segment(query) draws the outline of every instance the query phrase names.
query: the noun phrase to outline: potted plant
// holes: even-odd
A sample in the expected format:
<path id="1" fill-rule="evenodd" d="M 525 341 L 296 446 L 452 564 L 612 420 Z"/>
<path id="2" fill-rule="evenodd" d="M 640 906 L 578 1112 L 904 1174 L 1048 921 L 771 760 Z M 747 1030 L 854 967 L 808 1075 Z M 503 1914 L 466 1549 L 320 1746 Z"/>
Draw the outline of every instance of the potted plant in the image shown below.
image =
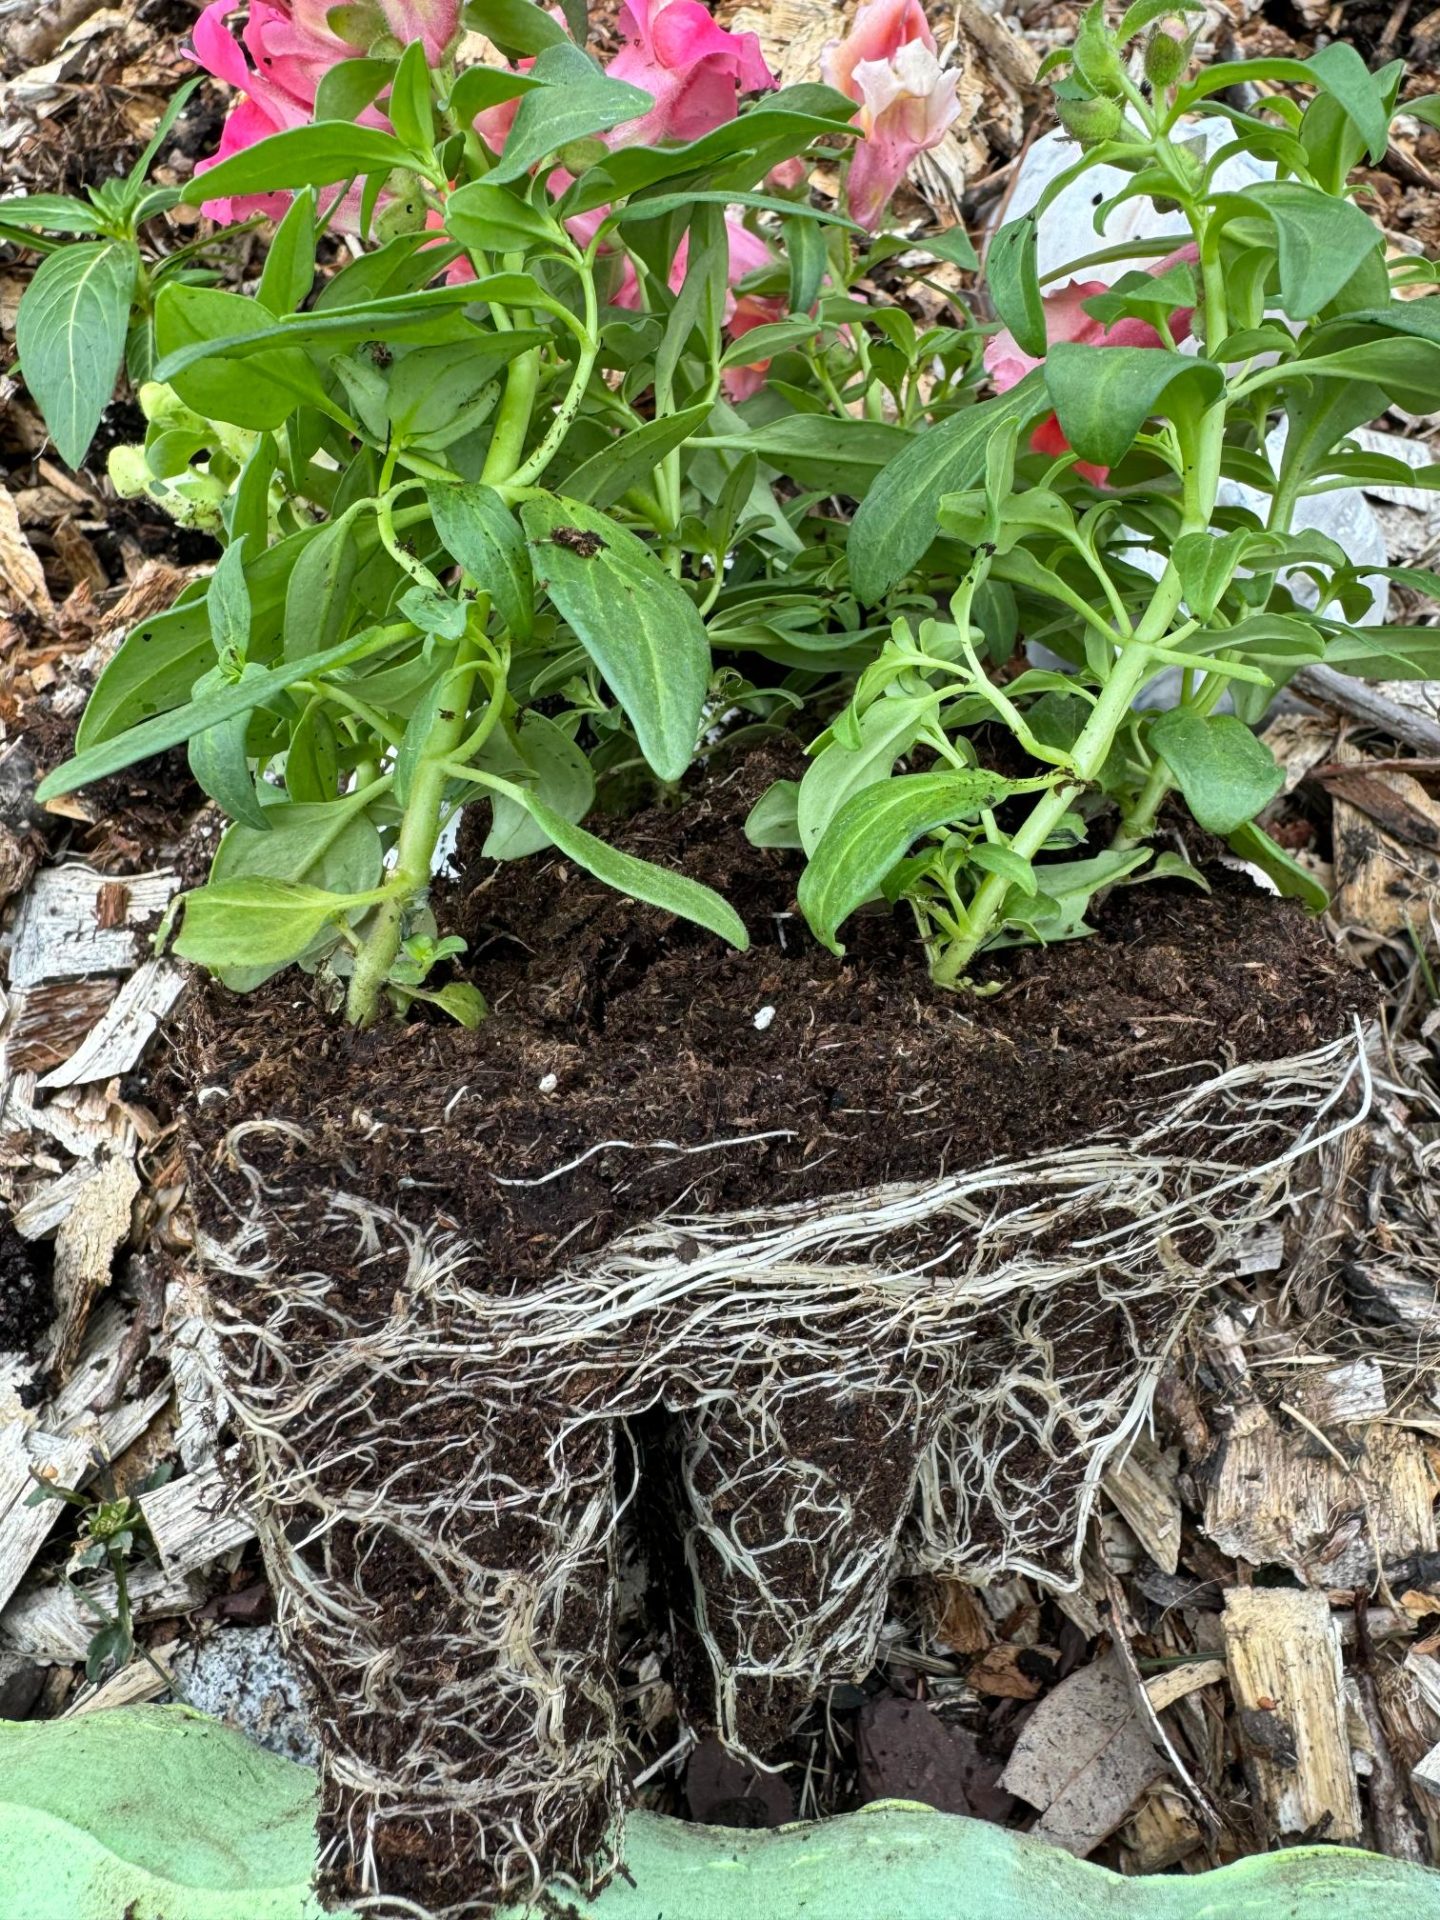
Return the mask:
<path id="1" fill-rule="evenodd" d="M 1113 287 L 1036 274 L 1034 216 L 995 234 L 975 309 L 925 327 L 904 295 L 939 259 L 977 264 L 960 234 L 909 242 L 883 230 L 890 192 L 953 117 L 954 91 L 918 5 L 869 0 L 818 82 L 772 92 L 757 46 L 686 0 L 632 0 L 608 72 L 530 0 L 393 0 L 333 11 L 255 3 L 241 45 L 212 6 L 195 28 L 196 56 L 244 94 L 215 163 L 185 194 L 225 220 L 278 220 L 254 294 L 143 257 L 140 185 L 96 239 L 50 253 L 21 312 L 25 371 L 45 405 L 56 313 L 150 373 L 145 469 L 161 491 L 203 485 L 226 552 L 208 581 L 129 635 L 101 675 L 54 796 L 177 744 L 229 823 L 209 874 L 159 936 L 209 974 L 181 1021 L 196 1221 L 250 1501 L 324 1742 L 322 1835 L 327 1886 L 466 1913 L 566 1874 L 604 1878 L 624 1797 L 614 1650 L 616 1524 L 631 1496 L 651 1502 L 696 1648 L 688 1707 L 760 1754 L 817 1686 L 869 1665 L 897 1567 L 1020 1568 L 1065 1581 L 1103 1464 L 1142 1418 L 1164 1354 L 1247 1237 L 1325 1175 L 1324 1147 L 1364 1113 L 1366 994 L 1311 919 L 1214 861 L 1222 849 L 1313 909 L 1324 897 L 1257 822 L 1282 780 L 1253 723 L 1307 661 L 1396 677 L 1430 670 L 1434 633 L 1355 626 L 1367 596 L 1343 550 L 1289 522 L 1305 493 L 1397 473 L 1347 437 L 1389 405 L 1440 405 L 1440 311 L 1351 194 L 1356 164 L 1383 153 L 1401 79 L 1346 50 L 1192 71 L 1188 10 L 1138 0 L 1112 28 L 1098 3 L 1051 66 L 1078 173 L 1104 163 L 1174 215 L 1174 231 Z M 1240 196 L 1216 192 L 1192 120 L 1219 111 L 1276 178 Z M 838 209 L 807 189 L 819 154 L 848 170 Z M 486 33 L 504 64 L 457 61 L 462 24 Z M 1220 97 L 1247 79 L 1282 88 L 1245 113 Z M 452 878 L 435 877 L 444 828 L 465 807 Z M 1222 505 L 1227 476 L 1262 506 Z"/>

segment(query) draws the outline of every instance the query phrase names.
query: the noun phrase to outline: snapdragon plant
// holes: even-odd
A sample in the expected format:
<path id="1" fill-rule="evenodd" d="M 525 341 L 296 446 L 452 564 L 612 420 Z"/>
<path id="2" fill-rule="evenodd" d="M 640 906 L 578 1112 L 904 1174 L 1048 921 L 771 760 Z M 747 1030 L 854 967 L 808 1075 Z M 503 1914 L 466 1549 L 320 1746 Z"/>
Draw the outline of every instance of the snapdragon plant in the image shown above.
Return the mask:
<path id="1" fill-rule="evenodd" d="M 861 606 L 878 607 L 906 581 L 943 605 L 927 617 L 900 617 L 813 748 L 805 778 L 770 790 L 751 819 L 752 839 L 806 851 L 799 900 L 817 937 L 838 952 L 840 924 L 874 897 L 910 903 L 940 984 L 963 982 L 983 949 L 1083 935 L 1089 903 L 1115 883 L 1195 869 L 1151 845 L 1163 803 L 1177 790 L 1196 822 L 1315 907 L 1324 892 L 1255 822 L 1282 785 L 1281 770 L 1252 728 L 1288 677 L 1311 662 L 1384 678 L 1433 676 L 1440 661 L 1440 630 L 1363 627 L 1371 591 L 1336 541 L 1292 524 L 1298 502 L 1337 488 L 1377 482 L 1440 486 L 1440 472 L 1363 451 L 1350 436 L 1392 406 L 1423 413 L 1440 407 L 1440 301 L 1423 296 L 1435 270 L 1412 256 L 1390 261 L 1354 173 L 1382 159 L 1397 110 L 1440 125 L 1440 97 L 1398 104 L 1400 64 L 1370 73 L 1354 49 L 1336 42 L 1308 61 L 1263 58 L 1191 71 L 1192 43 L 1174 5 L 1137 0 L 1112 32 L 1097 0 L 1071 48 L 1051 56 L 1060 116 L 1078 151 L 1032 211 L 993 236 L 986 278 L 1002 327 L 985 349 L 995 397 L 941 410 L 867 490 L 848 535 L 849 582 Z M 1146 197 L 1173 219 L 1163 239 L 1103 247 L 1042 281 L 1036 270 L 1037 221 L 1065 185 L 1104 165 L 1124 180 L 1095 210 L 1097 235 L 1115 205 Z M 1227 157 L 1244 152 L 1268 162 L 1274 178 L 1234 193 L 1216 178 Z M 1089 266 L 1154 255 L 1114 284 L 1066 284 Z M 998 730 L 1013 743 L 1002 773 L 985 764 Z M 1432 577 L 1391 567 L 1389 577 L 1432 593 Z M 1227 123 L 1218 143 L 1196 138 L 1206 115 Z"/>
<path id="2" fill-rule="evenodd" d="M 740 102 L 741 85 L 769 80 L 758 52 L 701 16 L 707 129 L 690 139 L 695 111 L 657 67 L 655 94 L 602 69 L 531 0 L 476 0 L 465 16 L 511 56 L 511 66 L 457 66 L 457 9 L 392 0 L 383 18 L 342 9 L 304 63 L 291 59 L 299 16 L 271 60 L 273 8 L 252 8 L 245 41 L 255 69 L 217 161 L 184 194 L 225 218 L 282 214 L 253 294 L 157 272 L 146 448 L 115 463 L 118 480 L 217 530 L 226 545 L 212 576 L 128 636 L 99 678 L 79 729 L 76 757 L 42 784 L 47 798 L 184 743 L 195 778 L 230 819 L 207 884 L 185 897 L 176 950 L 244 989 L 297 961 L 342 979 L 354 1023 L 428 999 L 469 1025 L 484 1012 L 474 987 L 429 981 L 460 944 L 435 927 L 427 903 L 439 833 L 463 800 L 490 801 L 489 855 L 510 860 L 552 846 L 608 883 L 746 945 L 735 909 L 695 881 L 627 856 L 581 825 L 605 784 L 613 795 L 675 787 L 692 763 L 710 715 L 758 694 L 733 666 L 716 667 L 705 623 L 730 574 L 765 575 L 771 554 L 804 549 L 793 527 L 807 503 L 780 500 L 737 411 L 767 366 L 797 367 L 806 386 L 772 412 L 759 449 L 830 472 L 824 392 L 848 385 L 865 344 L 815 313 L 856 268 L 849 239 L 828 254 L 825 228 L 870 242 L 856 224 L 769 177 L 822 141 L 831 153 L 847 139 L 855 102 L 819 83 Z M 218 5 L 201 18 L 195 50 L 220 73 L 251 73 Z M 862 485 L 903 436 L 897 427 L 845 417 Z M 352 258 L 323 277 L 318 253 L 327 233 L 344 234 Z M 288 126 L 299 88 L 313 89 L 313 119 Z M 406 45 L 388 29 L 408 13 L 425 16 Z M 256 128 L 269 102 L 277 129 Z"/>

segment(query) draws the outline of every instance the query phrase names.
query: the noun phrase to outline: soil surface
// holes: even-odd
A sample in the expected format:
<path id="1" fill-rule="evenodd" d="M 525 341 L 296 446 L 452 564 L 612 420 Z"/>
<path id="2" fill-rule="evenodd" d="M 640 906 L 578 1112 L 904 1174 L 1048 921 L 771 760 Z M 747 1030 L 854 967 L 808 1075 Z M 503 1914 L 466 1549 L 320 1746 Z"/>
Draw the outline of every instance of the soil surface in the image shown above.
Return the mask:
<path id="1" fill-rule="evenodd" d="M 679 1199 L 698 1212 L 771 1204 L 1021 1156 L 1129 1125 L 1136 1109 L 1230 1065 L 1298 1054 L 1333 1037 L 1374 1005 L 1373 989 L 1302 910 L 1259 893 L 1244 876 L 1213 865 L 1209 891 L 1169 880 L 1115 891 L 1100 913 L 1097 936 L 1058 948 L 1001 953 L 979 968 L 991 994 L 937 992 L 907 914 L 865 915 L 849 923 L 843 960 L 818 948 L 794 905 L 798 855 L 751 848 L 741 828 L 752 801 L 789 762 L 766 749 L 692 794 L 682 815 L 656 809 L 604 830 L 616 845 L 704 880 L 737 905 L 755 944 L 743 955 L 667 915 L 616 895 L 558 857 L 497 866 L 478 857 L 485 809 L 475 808 L 460 841 L 461 880 L 437 890 L 440 925 L 468 938 L 467 968 L 492 1010 L 475 1034 L 423 1019 L 362 1035 L 346 1030 L 293 971 L 243 1000 L 215 986 L 193 996 L 178 1025 L 181 1075 L 208 1092 L 192 1109 L 198 1149 L 207 1156 L 237 1119 L 262 1115 L 303 1122 L 317 1194 L 331 1184 L 396 1198 L 396 1144 L 406 1137 L 404 1185 L 424 1189 L 427 1213 L 451 1220 L 481 1247 L 493 1272 L 524 1283 L 601 1246 Z M 602 1150 L 566 1181 L 533 1187 L 496 1185 L 553 1171 L 607 1141 L 699 1144 L 765 1133 L 777 1136 L 732 1153 L 613 1164 Z"/>

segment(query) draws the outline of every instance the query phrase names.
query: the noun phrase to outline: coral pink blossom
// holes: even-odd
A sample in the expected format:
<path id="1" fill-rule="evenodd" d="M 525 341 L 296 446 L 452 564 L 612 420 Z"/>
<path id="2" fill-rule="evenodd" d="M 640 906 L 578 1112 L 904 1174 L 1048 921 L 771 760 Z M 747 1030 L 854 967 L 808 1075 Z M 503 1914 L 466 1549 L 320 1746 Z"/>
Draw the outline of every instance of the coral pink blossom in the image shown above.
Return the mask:
<path id="1" fill-rule="evenodd" d="M 879 225 L 889 199 L 917 154 L 937 146 L 959 112 L 956 72 L 940 68 L 936 41 L 919 0 L 864 0 L 849 35 L 827 47 L 822 61 L 825 81 L 861 106 L 857 124 L 862 135 L 851 162 L 847 190 L 851 217 L 872 231 Z"/>
<path id="2" fill-rule="evenodd" d="M 720 27 L 699 0 L 626 0 L 616 23 L 626 43 L 608 67 L 608 74 L 650 92 L 655 103 L 647 113 L 614 129 L 608 140 L 615 147 L 665 140 L 689 142 L 736 118 L 739 93 L 771 89 L 778 84 L 766 63 L 755 33 L 732 33 Z"/>
<path id="3" fill-rule="evenodd" d="M 363 54 L 366 48 L 341 39 L 328 24 L 333 0 L 254 0 L 239 42 L 226 24 L 233 0 L 214 0 L 198 18 L 190 40 L 196 60 L 206 71 L 243 96 L 227 118 L 217 154 L 197 165 L 198 174 L 277 132 L 312 121 L 319 87 L 326 73 L 339 62 Z M 403 41 L 423 40 L 430 60 L 440 59 L 459 28 L 459 0 L 371 0 L 369 27 Z M 257 213 L 278 219 L 289 203 L 289 194 L 275 193 L 214 200 L 205 204 L 204 212 L 216 220 L 242 219 Z M 380 112 L 370 108 L 360 118 L 365 125 L 388 126 Z"/>
<path id="4" fill-rule="evenodd" d="M 279 131 L 306 124 L 312 116 L 319 77 L 337 61 L 356 52 L 326 31 L 323 41 L 299 26 L 288 12 L 263 0 L 253 0 L 241 45 L 226 26 L 230 0 L 216 0 L 198 18 L 191 36 L 195 60 L 209 73 L 243 96 L 227 118 L 217 154 L 197 165 L 198 174 Z M 211 218 L 222 221 L 244 218 L 257 213 L 279 218 L 290 199 L 281 193 L 208 201 L 203 210 Z"/>
<path id="5" fill-rule="evenodd" d="M 1124 317 L 1108 327 L 1084 311 L 1085 302 L 1111 291 L 1103 282 L 1076 282 L 1043 299 L 1047 343 L 1070 342 L 1097 346 L 1158 347 L 1164 344 L 1157 330 L 1138 318 Z M 1043 362 L 1023 350 L 1007 329 L 992 337 L 985 348 L 984 365 L 997 394 L 1008 391 Z M 1036 429 L 1029 444 L 1034 452 L 1058 457 L 1070 448 L 1053 412 Z M 1198 258 L 1198 248 L 1192 243 L 1145 269 L 1153 278 L 1179 264 L 1193 264 Z M 1171 336 L 1178 343 L 1190 337 L 1194 309 L 1181 307 L 1168 316 Z M 1077 460 L 1076 471 L 1099 486 L 1105 483 L 1109 469 Z"/>

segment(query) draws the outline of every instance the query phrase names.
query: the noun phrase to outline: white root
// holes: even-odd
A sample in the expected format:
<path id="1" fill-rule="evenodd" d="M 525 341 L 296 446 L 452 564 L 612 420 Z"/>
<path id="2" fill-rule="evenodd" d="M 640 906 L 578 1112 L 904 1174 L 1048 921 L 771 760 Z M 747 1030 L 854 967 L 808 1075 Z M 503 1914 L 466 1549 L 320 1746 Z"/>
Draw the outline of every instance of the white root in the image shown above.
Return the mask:
<path id="1" fill-rule="evenodd" d="M 1289 1217 L 1371 1106 L 1372 1074 L 1359 1032 L 1302 1056 L 1225 1071 L 1181 1096 L 1158 1096 L 1133 1140 L 1102 1139 L 1030 1159 L 756 1211 L 700 1218 L 674 1211 L 526 1290 L 489 1281 L 473 1248 L 355 1192 L 329 1197 L 327 1228 L 352 1227 L 363 1292 L 302 1264 L 316 1209 L 292 1126 L 281 1172 L 246 1162 L 261 1121 L 231 1135 L 226 1154 L 248 1183 L 248 1206 L 198 1197 L 223 1377 L 245 1444 L 247 1488 L 287 1638 L 308 1672 L 322 1732 L 328 1862 L 374 1911 L 417 1911 L 385 1894 L 397 1829 L 424 1829 L 464 1871 L 465 1891 L 434 1910 L 455 1920 L 563 1872 L 593 1880 L 621 1815 L 620 1714 L 612 1653 L 617 1515 L 634 1490 L 616 1485 L 617 1424 L 654 1408 L 668 1414 L 670 1488 L 723 1735 L 741 1747 L 769 1710 L 870 1666 L 896 1572 L 937 1568 L 990 1579 L 1008 1571 L 1073 1585 L 1086 1518 L 1109 1459 L 1147 1419 L 1156 1376 L 1205 1290 L 1223 1279 L 1259 1226 Z"/>

